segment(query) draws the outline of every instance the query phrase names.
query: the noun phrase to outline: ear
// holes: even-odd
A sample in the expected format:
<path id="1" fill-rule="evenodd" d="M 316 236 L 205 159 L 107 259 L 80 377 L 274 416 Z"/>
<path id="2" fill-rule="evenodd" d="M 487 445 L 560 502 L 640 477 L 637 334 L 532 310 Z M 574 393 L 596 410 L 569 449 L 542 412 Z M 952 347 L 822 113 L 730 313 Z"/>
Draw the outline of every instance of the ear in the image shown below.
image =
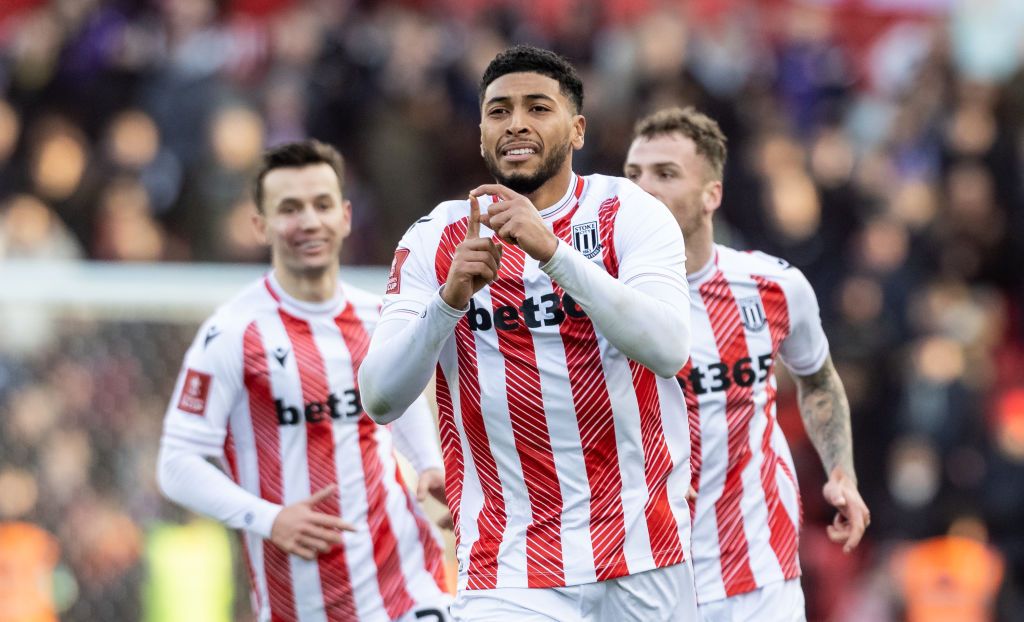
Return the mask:
<path id="1" fill-rule="evenodd" d="M 723 184 L 719 179 L 705 184 L 701 197 L 705 213 L 711 214 L 717 210 L 721 204 L 723 193 Z"/>
<path id="2" fill-rule="evenodd" d="M 342 202 L 342 238 L 346 237 L 350 234 L 351 230 L 352 206 L 350 201 L 345 198 Z"/>
<path id="3" fill-rule="evenodd" d="M 256 233 L 258 239 L 261 244 L 269 246 L 270 244 L 269 238 L 267 234 L 267 220 L 265 215 L 258 210 L 255 210 L 251 215 L 253 227 Z"/>
<path id="4" fill-rule="evenodd" d="M 572 123 L 573 125 L 571 137 L 571 143 L 574 150 L 579 150 L 583 148 L 585 139 L 586 118 L 582 115 L 578 114 L 574 115 Z"/>

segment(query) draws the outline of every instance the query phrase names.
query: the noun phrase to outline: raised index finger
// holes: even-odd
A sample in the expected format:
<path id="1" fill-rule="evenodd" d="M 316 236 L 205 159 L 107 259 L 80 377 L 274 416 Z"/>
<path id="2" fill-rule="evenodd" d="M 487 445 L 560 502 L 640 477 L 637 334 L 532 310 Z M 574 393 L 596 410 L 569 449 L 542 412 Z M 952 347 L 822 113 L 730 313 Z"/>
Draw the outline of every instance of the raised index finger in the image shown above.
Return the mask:
<path id="1" fill-rule="evenodd" d="M 465 239 L 475 239 L 479 238 L 480 226 L 480 212 L 479 203 L 477 197 L 469 194 L 470 210 L 468 220 L 468 225 Z"/>

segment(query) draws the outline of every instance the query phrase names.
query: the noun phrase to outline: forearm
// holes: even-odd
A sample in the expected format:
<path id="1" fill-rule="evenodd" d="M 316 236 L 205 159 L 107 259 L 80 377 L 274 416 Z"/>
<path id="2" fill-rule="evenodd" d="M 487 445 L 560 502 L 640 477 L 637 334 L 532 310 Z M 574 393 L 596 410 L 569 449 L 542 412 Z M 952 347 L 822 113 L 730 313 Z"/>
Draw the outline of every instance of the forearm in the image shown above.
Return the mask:
<path id="1" fill-rule="evenodd" d="M 364 410 L 378 423 L 388 423 L 398 418 L 417 398 L 427 385 L 435 369 L 441 350 L 465 311 L 451 308 L 436 294 L 425 307 L 425 315 L 415 317 L 404 314 L 384 318 L 375 330 L 369 350 L 359 369 L 359 387 Z"/>
<path id="2" fill-rule="evenodd" d="M 193 511 L 213 518 L 232 528 L 249 530 L 265 538 L 269 538 L 274 521 L 282 506 L 267 501 L 241 488 L 222 471 L 200 455 L 180 448 L 161 445 L 158 461 L 158 482 L 161 490 L 167 498 Z"/>
<path id="3" fill-rule="evenodd" d="M 838 467 L 856 482 L 856 477 L 854 469 L 850 409 L 843 385 L 829 356 L 818 372 L 805 376 L 796 376 L 800 412 L 806 431 L 820 458 L 827 474 L 831 474 Z"/>
<path id="4" fill-rule="evenodd" d="M 662 281 L 648 280 L 634 286 L 621 282 L 602 270 L 564 243 L 560 243 L 554 256 L 541 268 L 581 306 L 604 337 L 630 358 L 639 362 L 661 376 L 668 377 L 678 372 L 686 362 L 690 348 L 689 295 L 687 290 Z"/>

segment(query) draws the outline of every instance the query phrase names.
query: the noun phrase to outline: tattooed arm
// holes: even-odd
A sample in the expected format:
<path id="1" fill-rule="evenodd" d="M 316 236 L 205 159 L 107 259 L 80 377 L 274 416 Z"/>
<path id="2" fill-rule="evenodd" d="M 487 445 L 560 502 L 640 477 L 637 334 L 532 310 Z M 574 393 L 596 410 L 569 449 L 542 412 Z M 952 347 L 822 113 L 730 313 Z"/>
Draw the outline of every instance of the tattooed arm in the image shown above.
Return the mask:
<path id="1" fill-rule="evenodd" d="M 870 523 L 870 513 L 858 491 L 853 461 L 852 437 L 849 405 L 842 382 L 829 356 L 817 372 L 807 375 L 795 375 L 800 411 L 805 429 L 821 460 L 828 477 L 823 493 L 826 500 L 837 509 L 836 517 L 827 530 L 831 541 L 844 544 L 844 552 L 849 553 L 858 545 L 865 530 Z"/>
<path id="2" fill-rule="evenodd" d="M 829 356 L 819 371 L 805 376 L 795 376 L 798 391 L 799 407 L 805 429 L 819 456 L 827 474 L 831 474 L 838 467 L 856 484 L 856 479 L 853 462 L 852 440 L 849 405 L 841 380 Z"/>

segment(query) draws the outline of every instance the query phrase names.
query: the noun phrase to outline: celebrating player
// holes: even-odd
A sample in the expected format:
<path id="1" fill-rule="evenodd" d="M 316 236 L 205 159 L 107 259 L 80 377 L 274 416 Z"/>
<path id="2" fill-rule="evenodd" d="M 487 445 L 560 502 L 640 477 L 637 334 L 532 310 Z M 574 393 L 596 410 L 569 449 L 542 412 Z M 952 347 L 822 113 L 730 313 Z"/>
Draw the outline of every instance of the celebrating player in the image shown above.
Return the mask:
<path id="1" fill-rule="evenodd" d="M 682 393 L 673 375 L 684 365 L 689 349 L 689 318 L 676 310 L 689 306 L 683 240 L 667 208 L 623 178 L 574 174 L 571 154 L 584 144 L 583 89 L 574 68 L 555 53 L 520 45 L 495 56 L 480 81 L 481 153 L 496 183 L 476 187 L 468 200 L 444 202 L 410 228 L 396 250 L 380 324 L 359 374 L 365 407 L 376 420 L 387 421 L 415 399 L 435 370 L 447 488 L 458 537 L 459 593 L 451 611 L 457 620 L 696 620 L 697 612 L 689 558 L 689 513 L 684 496 L 689 478 L 689 440 Z"/>
<path id="2" fill-rule="evenodd" d="M 721 203 L 726 140 L 716 122 L 691 108 L 672 108 L 651 115 L 639 121 L 625 164 L 625 175 L 666 204 L 673 213 L 685 239 L 694 338 L 689 361 L 678 376 L 688 404 L 692 451 L 692 487 L 696 492 L 693 538 L 693 557 L 699 603 L 705 622 L 791 622 L 805 619 L 797 551 L 800 507 L 791 454 L 775 418 L 775 362 L 780 358 L 796 378 L 803 422 L 829 476 L 823 496 L 838 512 L 827 534 L 848 552 L 859 544 L 870 515 L 859 493 L 853 463 L 849 408 L 843 387 L 830 358 L 814 292 L 802 273 L 782 260 L 757 252 L 745 253 L 712 243 L 712 215 Z"/>
<path id="3" fill-rule="evenodd" d="M 181 504 L 243 531 L 254 606 L 260 620 L 393 621 L 447 621 L 448 596 L 443 592 L 443 553 L 437 535 L 409 495 L 396 465 L 391 439 L 418 469 L 420 493 L 443 497 L 443 479 L 432 416 L 423 399 L 413 402 L 392 433 L 368 419 L 362 409 L 356 375 L 378 316 L 379 298 L 339 281 L 339 251 L 350 230 L 351 206 L 342 193 L 343 161 L 335 149 L 313 140 L 284 145 L 266 152 L 255 181 L 256 225 L 272 253 L 272 271 L 218 310 L 201 328 L 186 356 L 166 417 L 159 461 L 159 482 L 166 496 Z M 220 458 L 227 474 L 205 460 Z"/>

